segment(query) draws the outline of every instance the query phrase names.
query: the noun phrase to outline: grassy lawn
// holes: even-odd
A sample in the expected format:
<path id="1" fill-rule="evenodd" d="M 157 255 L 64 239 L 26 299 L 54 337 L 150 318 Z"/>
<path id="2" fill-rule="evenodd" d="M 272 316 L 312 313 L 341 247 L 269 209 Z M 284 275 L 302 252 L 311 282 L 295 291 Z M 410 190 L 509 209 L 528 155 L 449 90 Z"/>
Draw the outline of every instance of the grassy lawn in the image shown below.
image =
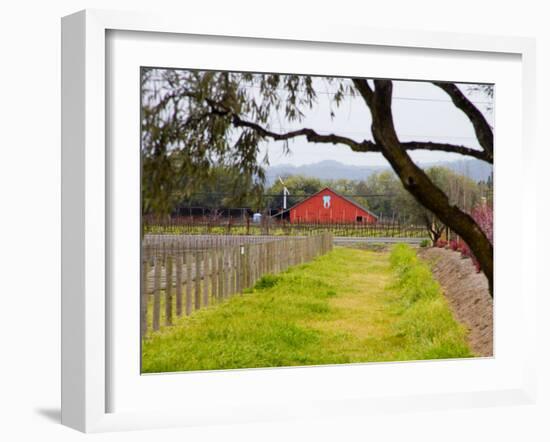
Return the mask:
<path id="1" fill-rule="evenodd" d="M 258 282 L 254 290 L 220 304 L 175 320 L 175 325 L 154 333 L 143 345 L 142 373 L 179 371 L 308 365 L 466 357 L 472 356 L 466 342 L 466 330 L 454 321 L 444 297 L 426 265 L 418 261 L 414 251 L 407 246 L 395 246 L 391 253 L 337 247 L 329 254 L 275 276 L 267 275 Z"/>

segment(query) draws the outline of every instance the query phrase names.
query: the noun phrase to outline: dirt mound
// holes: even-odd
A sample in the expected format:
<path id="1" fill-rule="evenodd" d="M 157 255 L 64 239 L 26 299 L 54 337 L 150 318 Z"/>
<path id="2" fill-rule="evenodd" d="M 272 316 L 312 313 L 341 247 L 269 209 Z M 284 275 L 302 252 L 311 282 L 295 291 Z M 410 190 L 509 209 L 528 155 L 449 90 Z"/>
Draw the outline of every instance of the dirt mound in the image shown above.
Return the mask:
<path id="1" fill-rule="evenodd" d="M 454 251 L 440 248 L 419 249 L 419 256 L 430 263 L 435 277 L 439 282 L 452 309 L 456 319 L 467 327 L 470 331 L 468 341 L 473 352 L 478 356 L 493 356 L 493 303 L 488 290 L 488 283 L 484 273 L 477 273 L 470 259 L 463 259 L 459 253 Z"/>

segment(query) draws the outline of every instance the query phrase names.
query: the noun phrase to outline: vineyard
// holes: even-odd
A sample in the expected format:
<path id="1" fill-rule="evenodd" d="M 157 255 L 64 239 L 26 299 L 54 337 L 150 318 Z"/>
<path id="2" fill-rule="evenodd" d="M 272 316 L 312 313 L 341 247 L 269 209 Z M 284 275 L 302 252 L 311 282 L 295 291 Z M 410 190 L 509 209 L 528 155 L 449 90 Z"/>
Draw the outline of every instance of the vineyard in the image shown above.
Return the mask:
<path id="1" fill-rule="evenodd" d="M 207 235 L 242 235 L 303 236 L 319 234 L 325 232 L 329 232 L 335 236 L 364 237 L 429 238 L 428 232 L 424 226 L 402 224 L 396 221 L 385 220 L 374 223 L 291 223 L 284 221 L 274 221 L 258 223 L 247 222 L 239 218 L 217 219 L 182 217 L 174 217 L 161 221 L 149 219 L 144 219 L 143 228 L 145 234 Z"/>

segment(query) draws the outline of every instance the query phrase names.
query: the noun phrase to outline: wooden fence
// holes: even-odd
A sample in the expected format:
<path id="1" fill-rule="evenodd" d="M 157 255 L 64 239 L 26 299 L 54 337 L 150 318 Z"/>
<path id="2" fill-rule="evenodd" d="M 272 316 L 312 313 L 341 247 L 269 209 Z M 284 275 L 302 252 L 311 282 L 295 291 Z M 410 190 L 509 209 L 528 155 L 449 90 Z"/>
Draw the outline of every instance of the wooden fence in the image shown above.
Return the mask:
<path id="1" fill-rule="evenodd" d="M 141 264 L 141 337 L 145 338 L 149 330 L 158 331 L 162 325 L 173 325 L 174 316 L 189 315 L 194 311 L 216 304 L 254 285 L 265 274 L 276 274 L 291 266 L 303 263 L 332 250 L 333 239 L 330 233 L 303 237 L 267 237 L 204 235 L 147 235 L 143 240 Z"/>

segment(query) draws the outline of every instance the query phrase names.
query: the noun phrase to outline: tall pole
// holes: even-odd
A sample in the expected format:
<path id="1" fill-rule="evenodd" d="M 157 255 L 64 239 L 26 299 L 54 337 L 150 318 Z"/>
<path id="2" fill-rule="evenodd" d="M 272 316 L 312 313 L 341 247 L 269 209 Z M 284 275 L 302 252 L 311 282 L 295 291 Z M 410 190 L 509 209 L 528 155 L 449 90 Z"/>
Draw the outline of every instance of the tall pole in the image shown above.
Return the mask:
<path id="1" fill-rule="evenodd" d="M 287 208 L 287 195 L 290 193 L 284 184 L 283 179 L 282 181 L 281 177 L 277 177 L 279 178 L 279 180 L 283 186 L 283 210 L 286 210 Z"/>

